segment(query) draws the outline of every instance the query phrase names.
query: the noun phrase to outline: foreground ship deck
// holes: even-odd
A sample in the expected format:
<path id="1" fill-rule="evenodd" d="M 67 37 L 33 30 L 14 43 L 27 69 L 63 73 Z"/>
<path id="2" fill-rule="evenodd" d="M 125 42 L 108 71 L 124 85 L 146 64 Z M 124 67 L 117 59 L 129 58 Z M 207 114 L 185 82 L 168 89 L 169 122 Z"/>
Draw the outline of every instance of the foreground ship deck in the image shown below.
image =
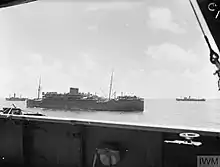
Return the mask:
<path id="1" fill-rule="evenodd" d="M 132 167 L 136 166 L 141 167 L 151 166 L 158 167 L 168 167 L 185 166 L 189 167 L 197 165 L 197 155 L 220 155 L 220 130 L 202 129 L 192 129 L 181 127 L 172 127 L 149 125 L 141 125 L 129 123 L 119 123 L 108 121 L 102 121 L 62 118 L 35 116 L 13 115 L 9 119 L 7 115 L 0 115 L 0 157 L 1 155 L 0 164 L 2 166 L 8 165 L 13 166 L 33 166 L 38 167 L 42 166 L 89 167 L 102 167 L 103 158 L 94 156 L 100 154 L 107 155 L 106 151 L 103 147 L 110 151 L 111 155 L 117 157 L 118 161 L 115 166 L 120 167 Z M 201 135 L 190 142 L 178 135 L 186 133 L 185 132 L 195 133 Z M 195 145 L 196 142 L 202 144 L 198 146 Z"/>

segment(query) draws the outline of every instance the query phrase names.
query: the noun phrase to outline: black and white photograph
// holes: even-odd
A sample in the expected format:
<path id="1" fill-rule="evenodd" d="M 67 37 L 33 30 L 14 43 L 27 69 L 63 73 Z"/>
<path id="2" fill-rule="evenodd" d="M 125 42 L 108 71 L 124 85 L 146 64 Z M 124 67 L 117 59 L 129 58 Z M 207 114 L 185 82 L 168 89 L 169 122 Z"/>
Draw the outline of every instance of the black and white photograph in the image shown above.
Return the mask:
<path id="1" fill-rule="evenodd" d="M 159 167 L 220 167 L 220 63 L 219 59 L 220 41 L 220 0 L 49 0 L 1 0 L 0 5 L 0 153 L 0 166 L 25 167 Z"/>

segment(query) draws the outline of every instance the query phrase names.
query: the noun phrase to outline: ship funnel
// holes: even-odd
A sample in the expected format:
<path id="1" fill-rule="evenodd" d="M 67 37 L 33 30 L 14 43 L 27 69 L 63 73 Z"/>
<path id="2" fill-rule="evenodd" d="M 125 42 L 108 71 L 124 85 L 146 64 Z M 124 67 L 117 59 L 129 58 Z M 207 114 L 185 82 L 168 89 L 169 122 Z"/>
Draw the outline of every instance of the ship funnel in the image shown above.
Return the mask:
<path id="1" fill-rule="evenodd" d="M 78 95 L 79 93 L 79 88 L 70 88 L 70 93 L 69 91 L 70 95 Z"/>

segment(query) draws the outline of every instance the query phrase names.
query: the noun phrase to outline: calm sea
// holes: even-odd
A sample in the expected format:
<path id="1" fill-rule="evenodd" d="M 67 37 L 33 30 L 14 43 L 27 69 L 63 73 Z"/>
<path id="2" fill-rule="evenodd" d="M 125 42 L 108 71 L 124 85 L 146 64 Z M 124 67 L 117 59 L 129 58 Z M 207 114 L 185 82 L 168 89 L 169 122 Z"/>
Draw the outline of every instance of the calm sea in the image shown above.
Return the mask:
<path id="1" fill-rule="evenodd" d="M 40 109 L 30 109 L 25 107 L 27 103 L 23 102 L 10 102 L 3 100 L 5 99 L 0 99 L 0 107 L 12 106 L 12 103 L 21 108 L 27 111 L 39 111 L 44 113 L 48 115 L 48 116 L 59 117 L 83 119 L 87 119 L 103 121 L 109 121 L 147 125 L 154 124 L 152 125 L 172 126 L 192 128 L 198 128 L 213 129 L 220 130 L 220 100 L 208 100 L 204 102 L 178 102 L 174 100 L 176 99 L 170 100 L 157 100 L 155 99 L 145 100 L 145 109 L 144 113 L 134 113 L 100 112 L 79 112 L 61 111 L 57 111 L 50 110 L 44 111 Z"/>

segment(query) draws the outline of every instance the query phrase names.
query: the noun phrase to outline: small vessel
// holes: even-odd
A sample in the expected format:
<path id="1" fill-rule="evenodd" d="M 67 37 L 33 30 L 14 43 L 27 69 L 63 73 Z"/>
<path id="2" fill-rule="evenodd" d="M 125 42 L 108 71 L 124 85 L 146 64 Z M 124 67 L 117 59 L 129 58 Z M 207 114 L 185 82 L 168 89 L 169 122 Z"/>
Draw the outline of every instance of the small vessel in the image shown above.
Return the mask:
<path id="1" fill-rule="evenodd" d="M 0 109 L 0 113 L 4 114 L 13 115 L 27 115 L 32 116 L 30 115 L 35 116 L 45 116 L 47 115 L 38 112 L 36 113 L 25 111 L 19 108 L 18 108 L 13 104 L 14 107 L 3 107 L 1 111 Z"/>
<path id="2" fill-rule="evenodd" d="M 176 98 L 176 101 L 206 101 L 206 99 L 202 98 L 191 98 L 191 96 L 187 97 L 181 98 Z"/>
<path id="3" fill-rule="evenodd" d="M 7 101 L 23 101 L 27 100 L 27 98 L 17 97 L 16 96 L 15 92 L 13 97 L 10 97 L 4 99 Z"/>
<path id="4" fill-rule="evenodd" d="M 136 96 L 127 96 L 122 94 L 122 95 L 111 99 L 112 85 L 113 73 L 112 73 L 110 86 L 109 95 L 108 99 L 89 93 L 87 93 L 79 92 L 79 88 L 70 88 L 70 92 L 62 94 L 55 92 L 50 92 L 42 93 L 42 98 L 40 98 L 40 90 L 41 86 L 39 81 L 38 94 L 38 98 L 36 99 L 28 99 L 26 105 L 27 103 L 27 108 L 32 108 L 37 107 L 35 108 L 55 109 L 64 110 L 85 111 L 110 111 L 131 112 L 143 112 L 144 110 L 144 99 Z"/>

